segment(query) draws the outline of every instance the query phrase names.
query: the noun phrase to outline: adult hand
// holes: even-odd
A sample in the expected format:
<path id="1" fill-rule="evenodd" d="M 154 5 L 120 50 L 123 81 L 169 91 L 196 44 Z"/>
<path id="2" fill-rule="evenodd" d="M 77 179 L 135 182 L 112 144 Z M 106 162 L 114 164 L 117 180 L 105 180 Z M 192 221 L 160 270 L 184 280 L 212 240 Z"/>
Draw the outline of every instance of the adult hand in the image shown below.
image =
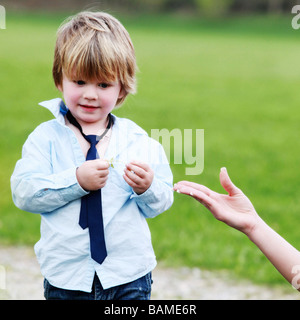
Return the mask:
<path id="1" fill-rule="evenodd" d="M 260 219 L 249 199 L 245 196 L 243 192 L 232 183 L 227 172 L 226 168 L 222 168 L 220 174 L 220 181 L 222 186 L 228 193 L 228 195 L 217 193 L 202 185 L 187 181 L 181 181 L 174 185 L 174 190 L 180 193 L 186 194 L 191 196 L 197 200 L 211 211 L 215 218 L 240 231 L 248 235 L 251 233 Z"/>

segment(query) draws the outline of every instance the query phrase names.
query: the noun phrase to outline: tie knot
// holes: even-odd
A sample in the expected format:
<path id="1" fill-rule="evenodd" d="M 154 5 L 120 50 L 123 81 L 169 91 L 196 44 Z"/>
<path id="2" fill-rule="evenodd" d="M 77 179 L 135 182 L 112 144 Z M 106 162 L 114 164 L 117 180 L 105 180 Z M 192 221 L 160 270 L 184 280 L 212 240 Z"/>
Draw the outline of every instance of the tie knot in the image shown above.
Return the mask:
<path id="1" fill-rule="evenodd" d="M 90 146 L 96 146 L 99 141 L 99 137 L 96 135 L 86 135 L 85 137 L 87 141 L 92 145 Z"/>

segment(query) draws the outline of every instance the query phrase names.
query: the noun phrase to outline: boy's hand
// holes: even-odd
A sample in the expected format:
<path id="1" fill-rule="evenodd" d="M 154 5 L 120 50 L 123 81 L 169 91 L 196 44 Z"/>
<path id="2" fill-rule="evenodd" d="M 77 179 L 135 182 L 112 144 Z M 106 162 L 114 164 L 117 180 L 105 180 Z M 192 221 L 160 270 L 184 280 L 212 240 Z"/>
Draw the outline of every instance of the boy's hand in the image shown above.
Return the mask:
<path id="1" fill-rule="evenodd" d="M 127 164 L 125 169 L 124 170 L 125 174 L 123 175 L 124 179 L 133 189 L 135 193 L 140 194 L 144 193 L 150 186 L 153 180 L 154 174 L 153 170 L 145 163 L 136 161 L 133 161 L 128 164 Z"/>
<path id="2" fill-rule="evenodd" d="M 89 160 L 85 162 L 77 169 L 76 174 L 78 182 L 83 189 L 90 191 L 101 189 L 105 186 L 109 171 L 109 165 L 108 161 L 97 159 L 95 160 Z"/>

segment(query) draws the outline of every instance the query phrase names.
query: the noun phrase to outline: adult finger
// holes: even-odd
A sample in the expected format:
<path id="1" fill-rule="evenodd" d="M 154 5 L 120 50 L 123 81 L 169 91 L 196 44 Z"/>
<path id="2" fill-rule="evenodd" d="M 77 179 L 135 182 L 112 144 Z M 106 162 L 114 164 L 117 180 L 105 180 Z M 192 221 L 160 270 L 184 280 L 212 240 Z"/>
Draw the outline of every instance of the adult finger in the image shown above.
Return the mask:
<path id="1" fill-rule="evenodd" d="M 176 183 L 176 186 L 174 186 L 174 190 L 180 193 L 188 195 L 192 197 L 198 201 L 202 204 L 209 209 L 211 208 L 214 202 L 213 197 L 212 199 L 209 195 L 202 191 L 197 188 L 197 189 L 192 187 L 191 185 L 183 184 L 182 183 L 179 187 Z"/>
<path id="2" fill-rule="evenodd" d="M 241 194 L 243 192 L 233 184 L 228 174 L 227 169 L 223 167 L 220 172 L 220 182 L 224 189 L 228 192 L 229 196 L 233 196 L 237 194 Z"/>
<path id="3" fill-rule="evenodd" d="M 207 187 L 203 185 L 188 181 L 180 181 L 174 185 L 174 189 L 181 189 L 183 187 L 189 187 L 202 192 L 209 196 L 210 196 L 215 192 L 213 191 Z"/>

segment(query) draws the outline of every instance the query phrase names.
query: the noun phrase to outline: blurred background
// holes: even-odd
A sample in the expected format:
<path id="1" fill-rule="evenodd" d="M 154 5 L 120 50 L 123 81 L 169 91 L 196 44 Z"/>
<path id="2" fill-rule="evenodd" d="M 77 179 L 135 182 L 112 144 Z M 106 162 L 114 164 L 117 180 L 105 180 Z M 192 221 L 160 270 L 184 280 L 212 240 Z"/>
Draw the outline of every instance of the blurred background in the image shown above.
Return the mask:
<path id="1" fill-rule="evenodd" d="M 138 0 L 82 1 L 10 0 L 0 2 L 6 9 L 6 30 L 0 30 L 0 107 L 1 115 L 0 138 L 0 245 L 32 245 L 39 240 L 39 215 L 22 212 L 11 203 L 10 178 L 16 162 L 21 156 L 21 149 L 27 137 L 39 123 L 52 119 L 50 112 L 36 105 L 41 101 L 62 96 L 54 86 L 51 73 L 56 30 L 65 18 L 80 11 L 89 9 L 106 11 L 117 17 L 127 28 L 134 43 L 139 67 L 138 80 L 138 93 L 128 98 L 123 106 L 114 113 L 119 116 L 132 119 L 150 134 L 151 129 L 205 129 L 204 172 L 197 176 L 185 176 L 186 164 L 173 164 L 171 155 L 170 163 L 174 176 L 174 182 L 181 180 L 191 180 L 205 185 L 219 192 L 223 192 L 219 182 L 219 169 L 225 165 L 233 180 L 249 197 L 262 217 L 278 232 L 296 247 L 300 249 L 300 172 L 299 168 L 300 160 L 300 91 L 300 31 L 292 28 L 291 21 L 294 16 L 290 11 L 297 1 L 287 0 Z M 190 266 L 210 270 L 225 270 L 235 275 L 259 283 L 289 287 L 273 267 L 259 251 L 245 236 L 215 220 L 206 209 L 192 199 L 176 193 L 173 207 L 167 212 L 148 222 L 151 228 L 153 244 L 158 260 L 168 267 Z"/>
<path id="2" fill-rule="evenodd" d="M 57 0 L 50 1 L 44 0 L 7 0 L 0 3 L 7 8 L 11 8 L 17 10 L 49 10 L 53 11 L 60 10 L 68 10 L 81 9 L 85 7 L 104 6 L 110 9 L 112 8 L 124 11 L 133 12 L 131 11 L 149 12 L 149 10 L 153 12 L 173 12 L 184 11 L 195 14 L 196 12 L 199 14 L 213 16 L 237 13 L 245 13 L 249 14 L 258 13 L 276 13 L 290 12 L 293 5 L 297 4 L 297 0 L 253 0 L 249 1 L 245 0 L 164 0 L 146 0 L 142 1 L 134 0 L 100 0 L 96 1 L 84 0 L 67 0 L 63 1 Z"/>

